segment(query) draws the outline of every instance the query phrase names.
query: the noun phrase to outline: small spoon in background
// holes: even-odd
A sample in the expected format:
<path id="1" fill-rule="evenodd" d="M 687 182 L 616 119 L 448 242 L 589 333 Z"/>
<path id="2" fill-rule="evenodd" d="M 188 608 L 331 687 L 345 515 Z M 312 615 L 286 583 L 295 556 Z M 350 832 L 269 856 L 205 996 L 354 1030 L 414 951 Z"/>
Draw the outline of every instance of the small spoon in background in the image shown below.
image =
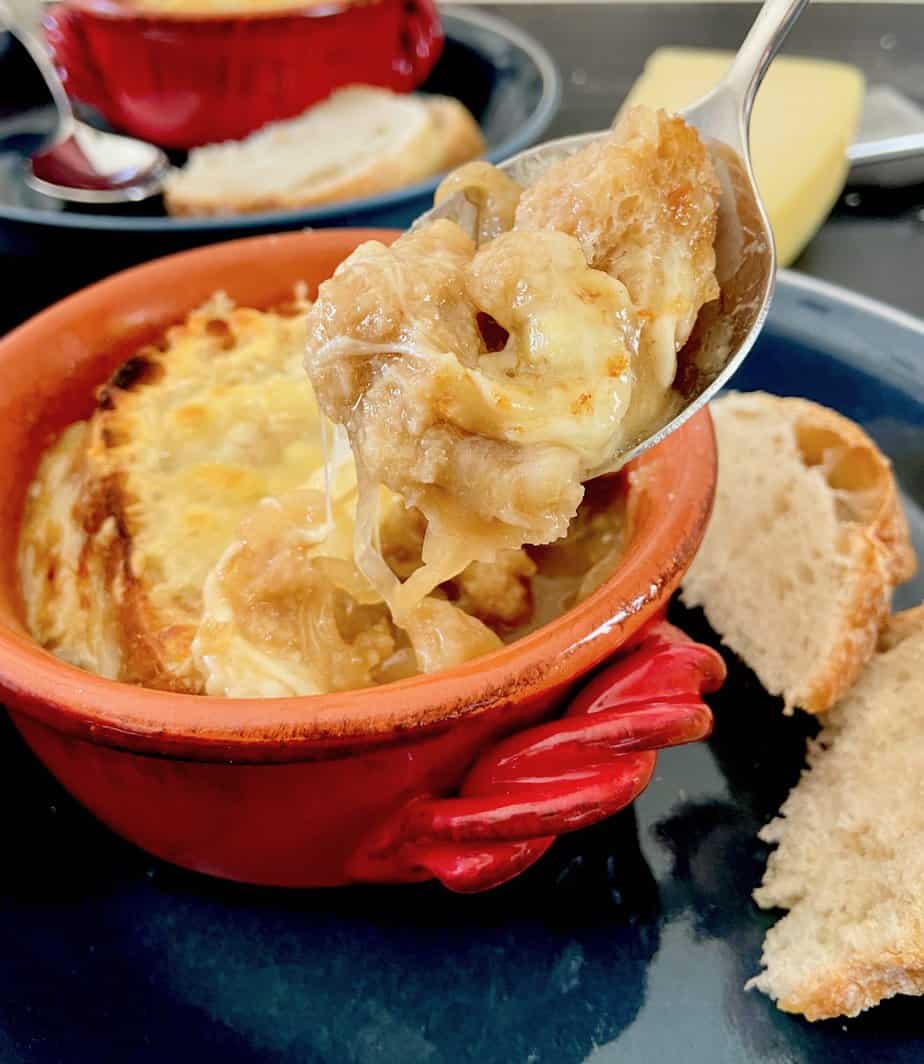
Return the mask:
<path id="1" fill-rule="evenodd" d="M 76 119 L 54 65 L 40 43 L 29 32 L 18 26 L 5 3 L 0 0 L 0 67 L 4 94 L 0 106 L 0 151 L 11 151 L 30 160 L 24 179 L 32 189 L 52 197 L 87 204 L 109 204 L 141 201 L 159 193 L 170 164 L 166 154 L 157 147 L 131 137 L 100 131 Z"/>
<path id="2" fill-rule="evenodd" d="M 749 125 L 755 95 L 771 61 L 809 0 L 765 0 L 728 73 L 702 100 L 682 112 L 686 121 L 697 129 L 708 146 L 721 186 L 716 244 L 716 275 L 720 290 L 719 298 L 703 307 L 689 339 L 679 353 L 674 389 L 680 394 L 681 405 L 651 427 L 645 437 L 630 442 L 615 457 L 590 475 L 597 476 L 612 472 L 665 438 L 708 402 L 737 369 L 752 347 L 766 319 L 774 288 L 776 263 L 772 232 L 754 179 L 749 150 Z M 500 164 L 500 169 L 525 186 L 535 181 L 553 162 L 570 155 L 610 131 L 602 131 L 554 140 L 527 150 Z M 457 222 L 476 240 L 479 230 L 477 206 L 461 191 L 417 220 L 414 227 L 443 217 Z"/>

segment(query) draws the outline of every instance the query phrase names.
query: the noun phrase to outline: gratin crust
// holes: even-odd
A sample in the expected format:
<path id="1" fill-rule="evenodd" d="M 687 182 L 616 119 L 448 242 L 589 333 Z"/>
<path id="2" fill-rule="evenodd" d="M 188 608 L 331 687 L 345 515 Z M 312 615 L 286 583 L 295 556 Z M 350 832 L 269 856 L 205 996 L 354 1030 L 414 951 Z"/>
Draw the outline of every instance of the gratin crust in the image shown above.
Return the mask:
<path id="1" fill-rule="evenodd" d="M 305 304 L 300 301 L 267 313 L 233 305 L 219 296 L 166 333 L 163 343 L 139 350 L 98 390 L 96 408 L 90 420 L 72 425 L 43 457 L 28 497 L 20 538 L 19 566 L 29 628 L 39 641 L 69 662 L 111 678 L 165 690 L 197 693 L 203 684 L 189 653 L 201 613 L 201 590 L 207 573 L 233 536 L 241 516 L 265 495 L 298 488 L 320 461 L 319 444 L 306 440 L 305 424 L 316 415 L 316 404 L 301 367 Z"/>

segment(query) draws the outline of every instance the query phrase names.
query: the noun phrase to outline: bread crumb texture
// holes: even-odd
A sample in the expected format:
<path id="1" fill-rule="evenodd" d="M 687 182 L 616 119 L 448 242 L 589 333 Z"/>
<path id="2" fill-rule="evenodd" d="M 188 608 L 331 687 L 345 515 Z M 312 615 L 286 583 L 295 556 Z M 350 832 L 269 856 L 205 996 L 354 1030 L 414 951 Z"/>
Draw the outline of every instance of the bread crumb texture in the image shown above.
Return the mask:
<path id="1" fill-rule="evenodd" d="M 804 1014 L 810 1020 L 855 1015 L 896 994 L 924 994 L 924 605 L 897 615 L 885 625 L 877 651 L 854 688 L 825 716 L 825 727 L 808 749 L 808 766 L 776 818 L 761 831 L 761 839 L 777 845 L 755 897 L 760 907 L 790 910 L 766 935 L 762 958 L 763 972 L 748 983 L 772 997 L 784 1011 Z"/>
<path id="2" fill-rule="evenodd" d="M 874 651 L 879 630 L 889 614 L 893 588 L 914 574 L 916 563 L 890 463 L 873 442 L 854 422 L 808 400 L 755 393 L 727 393 L 711 404 L 719 451 L 719 476 L 714 510 L 703 545 L 682 586 L 682 600 L 690 607 L 700 606 L 722 640 L 752 668 L 769 693 L 783 697 L 786 712 L 798 707 L 823 714 L 849 689 Z"/>

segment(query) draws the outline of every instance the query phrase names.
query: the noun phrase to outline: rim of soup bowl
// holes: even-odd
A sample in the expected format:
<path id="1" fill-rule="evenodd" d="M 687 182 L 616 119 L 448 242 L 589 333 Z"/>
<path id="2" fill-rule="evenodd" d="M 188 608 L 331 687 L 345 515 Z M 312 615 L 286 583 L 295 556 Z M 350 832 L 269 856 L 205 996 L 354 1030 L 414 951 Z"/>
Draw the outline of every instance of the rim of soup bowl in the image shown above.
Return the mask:
<path id="1" fill-rule="evenodd" d="M 553 621 L 509 645 L 450 669 L 355 691 L 281 698 L 231 698 L 158 691 L 100 677 L 59 660 L 30 637 L 23 623 L 14 558 L 0 579 L 10 587 L 0 604 L 0 696 L 10 709 L 87 741 L 144 754 L 204 761 L 277 762 L 339 756 L 451 725 L 458 720 L 564 688 L 601 662 L 665 606 L 697 550 L 710 515 L 716 482 L 716 449 L 710 414 L 705 410 L 626 468 L 631 491 L 637 492 L 629 543 L 616 569 L 591 595 Z M 83 355 L 75 355 L 75 373 L 104 361 L 107 371 L 95 374 L 97 384 L 133 349 L 204 301 L 210 269 L 226 278 L 236 272 L 245 286 L 248 271 L 282 262 L 289 272 L 278 290 L 291 292 L 298 255 L 326 262 L 323 277 L 363 239 L 394 239 L 397 230 L 315 230 L 249 238 L 182 252 L 116 274 L 53 305 L 0 340 L 0 386 L 16 372 L 41 372 L 42 356 L 29 358 L 79 322 L 93 339 L 81 338 Z M 5 520 L 18 523 L 27 485 L 18 483 L 0 503 Z M 34 441 L 24 464 L 33 470 L 43 444 Z M 21 417 L 20 438 L 36 430 L 28 417 Z M 66 378 L 55 393 L 65 396 Z M 93 389 L 84 381 L 87 404 Z M 217 281 L 211 291 L 228 286 Z"/>
<path id="2" fill-rule="evenodd" d="M 300 0 L 294 0 L 278 7 L 260 10 L 190 11 L 148 8 L 114 0 L 46 0 L 45 8 L 58 6 L 75 9 L 90 15 L 114 21 L 137 21 L 153 23 L 202 23 L 267 21 L 303 18 L 320 18 L 339 14 L 351 8 L 375 6 L 388 0 Z"/>

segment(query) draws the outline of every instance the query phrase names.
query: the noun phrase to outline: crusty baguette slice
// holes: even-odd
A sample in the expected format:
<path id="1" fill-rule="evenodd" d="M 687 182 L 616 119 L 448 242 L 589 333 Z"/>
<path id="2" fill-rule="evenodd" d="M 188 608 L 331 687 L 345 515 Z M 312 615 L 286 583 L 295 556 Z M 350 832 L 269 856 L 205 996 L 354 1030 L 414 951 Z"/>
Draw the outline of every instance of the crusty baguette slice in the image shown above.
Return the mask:
<path id="1" fill-rule="evenodd" d="M 802 1013 L 811 1020 L 856 1014 L 895 994 L 924 994 L 924 605 L 897 615 L 884 627 L 879 649 L 853 689 L 833 708 L 818 739 L 808 746 L 808 768 L 776 817 L 760 834 L 765 841 L 779 844 L 770 857 L 765 878 L 754 897 L 763 908 L 780 907 L 791 910 L 766 935 L 763 952 L 764 971 L 749 983 L 770 995 L 784 1011 Z"/>
<path id="2" fill-rule="evenodd" d="M 889 461 L 856 424 L 830 410 L 803 399 L 777 397 L 761 393 L 729 393 L 711 405 L 718 440 L 719 478 L 714 511 L 701 549 L 683 583 L 682 600 L 689 606 L 700 606 L 722 639 L 751 667 L 770 694 L 782 695 L 787 712 L 797 706 L 817 714 L 826 711 L 853 683 L 875 648 L 878 632 L 889 613 L 892 588 L 914 574 L 916 562 Z"/>
<path id="3" fill-rule="evenodd" d="M 387 90 L 354 85 L 341 90 L 296 118 L 268 125 L 242 141 L 210 145 L 192 151 L 184 168 L 172 171 L 164 187 L 167 209 L 173 215 L 215 215 L 291 209 L 362 197 L 402 187 L 451 168 L 482 153 L 485 144 L 475 120 L 460 102 L 450 97 L 396 94 Z"/>

